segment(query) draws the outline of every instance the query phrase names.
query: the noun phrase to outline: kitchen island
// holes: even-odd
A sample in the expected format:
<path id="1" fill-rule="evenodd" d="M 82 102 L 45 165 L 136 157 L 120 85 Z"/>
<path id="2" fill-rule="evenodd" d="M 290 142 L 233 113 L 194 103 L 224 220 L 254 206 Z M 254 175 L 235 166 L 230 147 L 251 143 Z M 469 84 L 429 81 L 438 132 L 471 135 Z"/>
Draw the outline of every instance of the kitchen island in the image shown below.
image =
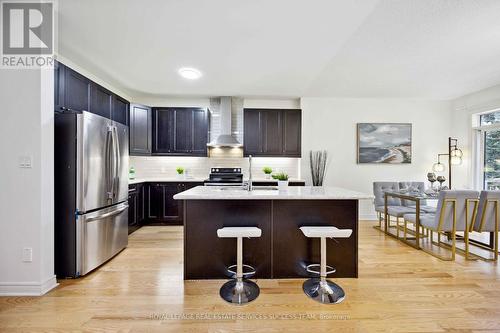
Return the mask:
<path id="1" fill-rule="evenodd" d="M 175 195 L 174 199 L 184 201 L 184 279 L 218 279 L 227 278 L 227 267 L 236 263 L 236 239 L 217 238 L 217 229 L 224 227 L 251 226 L 260 228 L 263 235 L 259 238 L 245 239 L 243 247 L 243 262 L 256 268 L 255 278 L 296 278 L 309 276 L 305 268 L 309 263 L 320 263 L 320 248 L 319 239 L 306 238 L 298 228 L 302 226 L 334 226 L 341 229 L 348 228 L 354 230 L 350 238 L 328 241 L 327 250 L 327 263 L 337 269 L 333 277 L 358 277 L 358 201 L 364 199 L 373 199 L 371 195 L 334 187 L 289 187 L 284 191 L 273 188 L 254 188 L 252 192 L 241 189 L 199 186 Z"/>

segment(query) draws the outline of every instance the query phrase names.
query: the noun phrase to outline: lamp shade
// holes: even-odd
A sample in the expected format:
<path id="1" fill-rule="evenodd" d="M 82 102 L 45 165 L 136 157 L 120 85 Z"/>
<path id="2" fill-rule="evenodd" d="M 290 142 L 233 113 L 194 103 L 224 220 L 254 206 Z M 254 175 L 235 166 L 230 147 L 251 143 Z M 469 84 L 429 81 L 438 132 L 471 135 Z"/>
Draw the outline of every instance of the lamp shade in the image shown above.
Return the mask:
<path id="1" fill-rule="evenodd" d="M 432 169 L 433 169 L 434 172 L 441 172 L 445 171 L 445 167 L 443 163 L 438 162 L 434 164 Z"/>
<path id="2" fill-rule="evenodd" d="M 462 150 L 458 149 L 459 148 L 454 148 L 451 152 L 450 156 L 453 158 L 453 157 L 457 157 L 461 158 L 463 155 L 463 154 Z"/>
<path id="3" fill-rule="evenodd" d="M 462 163 L 462 158 L 458 156 L 451 156 L 451 157 L 450 161 L 452 165 L 461 165 Z"/>

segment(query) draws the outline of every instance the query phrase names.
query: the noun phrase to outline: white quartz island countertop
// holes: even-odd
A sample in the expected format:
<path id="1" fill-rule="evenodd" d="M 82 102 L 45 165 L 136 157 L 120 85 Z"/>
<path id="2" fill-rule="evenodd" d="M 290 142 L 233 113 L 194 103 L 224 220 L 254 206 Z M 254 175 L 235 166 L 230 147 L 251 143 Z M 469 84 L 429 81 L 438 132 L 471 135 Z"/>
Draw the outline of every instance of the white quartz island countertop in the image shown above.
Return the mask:
<path id="1" fill-rule="evenodd" d="M 240 189 L 225 188 L 214 186 L 199 186 L 177 194 L 173 198 L 177 200 L 352 200 L 373 199 L 372 195 L 341 188 L 337 187 L 323 187 L 301 186 L 290 186 L 285 190 L 269 189 L 271 188 L 260 189 L 256 187 L 251 191 Z"/>

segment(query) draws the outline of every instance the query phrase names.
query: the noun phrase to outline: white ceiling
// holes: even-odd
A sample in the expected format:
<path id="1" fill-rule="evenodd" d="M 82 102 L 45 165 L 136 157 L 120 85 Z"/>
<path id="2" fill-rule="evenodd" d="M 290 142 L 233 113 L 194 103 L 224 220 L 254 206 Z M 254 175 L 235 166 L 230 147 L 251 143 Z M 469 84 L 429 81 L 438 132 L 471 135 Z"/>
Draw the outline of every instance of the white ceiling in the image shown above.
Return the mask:
<path id="1" fill-rule="evenodd" d="M 450 99 L 500 83 L 500 0 L 317 0 L 313 1 L 271 0 L 146 0 L 64 0 L 59 2 L 59 53 L 133 96 L 144 94 L 217 96 L 224 95 L 290 97 L 313 96 L 347 97 Z M 199 81 L 188 81 L 178 76 L 177 69 L 186 66 L 196 67 L 205 74 Z"/>

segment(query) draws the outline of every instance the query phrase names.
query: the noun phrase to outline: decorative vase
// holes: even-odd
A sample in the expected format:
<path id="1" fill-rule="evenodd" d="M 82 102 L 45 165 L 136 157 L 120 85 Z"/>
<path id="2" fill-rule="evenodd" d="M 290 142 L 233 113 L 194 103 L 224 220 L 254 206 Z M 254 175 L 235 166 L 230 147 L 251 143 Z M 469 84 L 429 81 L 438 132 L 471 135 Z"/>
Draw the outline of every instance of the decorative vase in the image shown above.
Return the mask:
<path id="1" fill-rule="evenodd" d="M 323 182 L 326 172 L 327 163 L 328 157 L 327 150 L 321 151 L 310 151 L 310 165 L 312 181 L 312 186 L 323 186 Z"/>
<path id="2" fill-rule="evenodd" d="M 437 180 L 439 183 L 439 191 L 443 190 L 444 188 L 443 189 L 443 184 L 446 180 L 447 179 L 443 176 L 439 176 L 438 175 Z"/>
<path id="3" fill-rule="evenodd" d="M 271 180 L 271 174 L 265 174 L 265 179 L 269 180 L 270 178 Z"/>
<path id="4" fill-rule="evenodd" d="M 281 190 L 286 190 L 288 186 L 288 180 L 284 181 L 280 180 L 278 180 L 278 189 Z"/>
<path id="5" fill-rule="evenodd" d="M 184 174 L 182 173 L 183 174 L 177 173 L 177 179 L 181 180 L 184 179 Z"/>

